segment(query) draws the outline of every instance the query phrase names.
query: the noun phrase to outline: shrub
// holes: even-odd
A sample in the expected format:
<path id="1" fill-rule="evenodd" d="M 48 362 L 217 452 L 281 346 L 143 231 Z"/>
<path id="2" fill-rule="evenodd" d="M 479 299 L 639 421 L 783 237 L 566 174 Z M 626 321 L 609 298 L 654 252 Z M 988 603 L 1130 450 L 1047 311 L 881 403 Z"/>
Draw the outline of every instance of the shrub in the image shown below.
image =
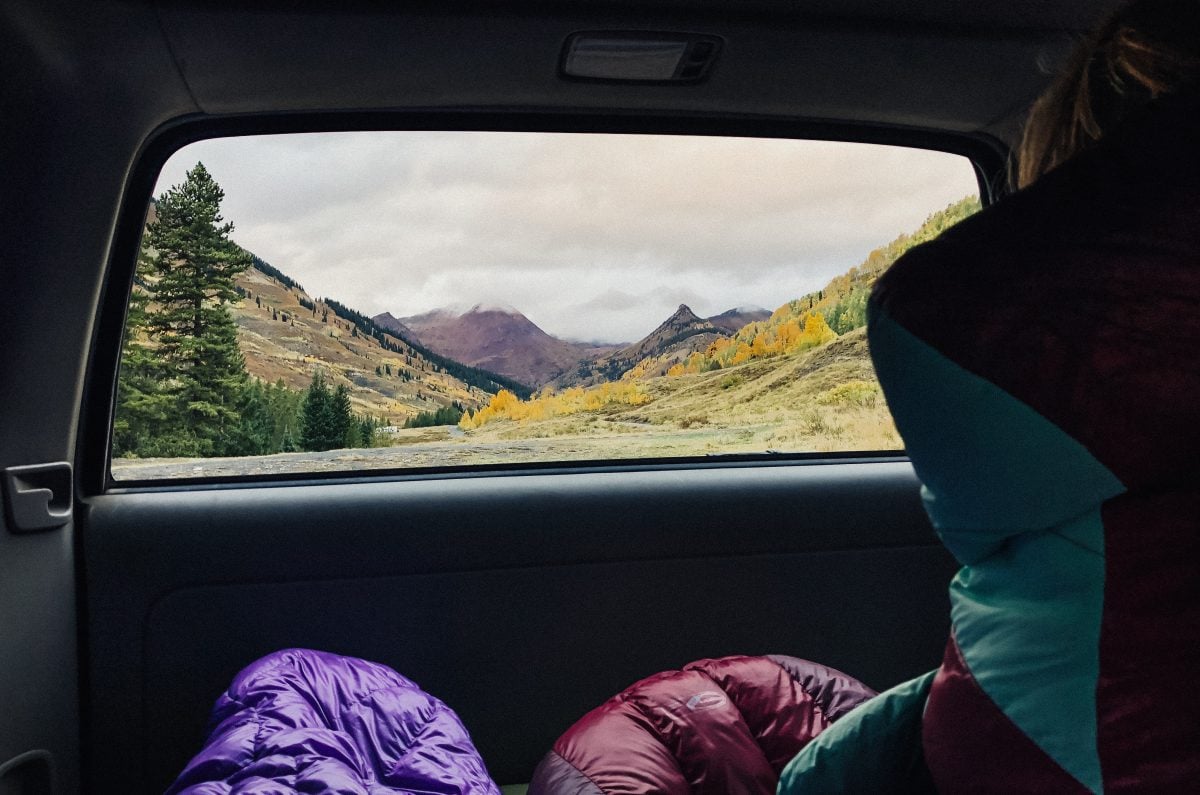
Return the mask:
<path id="1" fill-rule="evenodd" d="M 835 406 L 849 406 L 865 408 L 875 408 L 881 395 L 880 387 L 874 383 L 863 381 L 850 381 L 827 390 L 817 398 L 817 402 L 822 405 Z"/>

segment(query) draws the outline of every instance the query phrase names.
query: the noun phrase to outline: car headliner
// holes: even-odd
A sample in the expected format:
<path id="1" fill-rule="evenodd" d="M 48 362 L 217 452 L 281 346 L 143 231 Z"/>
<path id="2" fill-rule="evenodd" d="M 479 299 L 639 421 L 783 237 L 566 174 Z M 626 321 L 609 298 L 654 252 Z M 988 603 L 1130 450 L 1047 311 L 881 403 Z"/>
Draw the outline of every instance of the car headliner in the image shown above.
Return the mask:
<path id="1" fill-rule="evenodd" d="M 1002 4 L 933 0 L 564 0 L 553 2 L 410 2 L 404 3 L 182 2 L 89 4 L 68 15 L 50 5 L 5 6 L 15 29 L 24 35 L 25 67 L 38 62 L 61 77 L 103 81 L 121 101 L 155 109 L 158 120 L 189 114 L 432 108 L 491 108 L 763 115 L 986 134 L 1009 141 L 1020 117 L 1078 33 L 1093 25 L 1111 0 L 1019 0 Z M 697 86 L 587 84 L 562 80 L 555 71 L 563 42 L 570 32 L 591 29 L 683 30 L 721 35 L 726 41 L 710 79 Z"/>

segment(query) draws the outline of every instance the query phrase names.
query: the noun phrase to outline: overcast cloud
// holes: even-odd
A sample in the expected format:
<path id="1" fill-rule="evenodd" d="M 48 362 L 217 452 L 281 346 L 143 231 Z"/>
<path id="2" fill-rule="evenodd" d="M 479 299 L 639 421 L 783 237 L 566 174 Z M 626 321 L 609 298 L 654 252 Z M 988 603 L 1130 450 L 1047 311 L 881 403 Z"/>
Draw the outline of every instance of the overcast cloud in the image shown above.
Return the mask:
<path id="1" fill-rule="evenodd" d="M 829 278 L 859 263 L 870 250 L 917 226 L 932 212 L 978 190 L 970 163 L 957 156 L 891 147 L 783 140 L 564 134 L 391 132 L 296 135 L 211 140 L 188 146 L 171 158 L 159 179 L 158 195 L 201 160 L 226 193 L 222 214 L 236 225 L 232 238 L 301 283 L 312 295 L 332 297 L 371 316 L 387 310 L 400 317 L 443 307 L 504 306 L 516 308 L 552 335 L 579 340 L 631 341 L 644 336 L 684 302 L 703 317 L 737 306 L 774 307 L 823 286 Z"/>

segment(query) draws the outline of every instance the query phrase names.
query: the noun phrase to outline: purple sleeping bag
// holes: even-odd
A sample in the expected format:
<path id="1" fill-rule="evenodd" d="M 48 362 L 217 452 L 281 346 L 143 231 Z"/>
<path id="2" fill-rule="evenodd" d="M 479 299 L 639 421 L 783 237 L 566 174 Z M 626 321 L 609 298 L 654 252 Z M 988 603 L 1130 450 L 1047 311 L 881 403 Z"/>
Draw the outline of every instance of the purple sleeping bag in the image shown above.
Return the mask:
<path id="1" fill-rule="evenodd" d="M 388 667 L 364 660 L 304 649 L 288 649 L 266 656 L 241 671 L 215 704 L 206 743 L 167 791 L 168 795 L 279 795 L 296 792 L 347 795 L 389 795 L 393 793 L 425 793 L 443 795 L 500 795 L 462 723 L 449 707 Z"/>

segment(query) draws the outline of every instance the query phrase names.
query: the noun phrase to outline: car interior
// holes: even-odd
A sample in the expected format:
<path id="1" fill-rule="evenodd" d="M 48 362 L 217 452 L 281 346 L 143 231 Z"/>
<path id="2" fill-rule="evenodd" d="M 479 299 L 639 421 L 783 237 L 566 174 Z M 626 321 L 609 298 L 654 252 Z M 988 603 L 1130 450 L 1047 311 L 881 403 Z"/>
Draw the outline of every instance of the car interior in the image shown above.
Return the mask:
<path id="1" fill-rule="evenodd" d="M 82 4 L 9 0 L 0 9 L 4 226 L 0 233 L 0 412 L 4 510 L 0 535 L 0 793 L 161 792 L 199 748 L 213 701 L 242 666 L 279 648 L 315 648 L 384 663 L 450 704 L 462 718 L 496 782 L 519 790 L 555 739 L 584 713 L 637 679 L 699 659 L 736 654 L 781 654 L 821 661 L 881 690 L 937 667 L 949 625 L 947 584 L 957 566 L 930 529 L 914 472 L 902 452 L 579 463 L 477 470 L 349 472 L 143 484 L 113 480 L 110 469 L 112 418 L 124 319 L 148 199 L 163 161 L 186 144 L 215 137 L 352 130 L 488 130 L 796 138 L 887 144 L 951 152 L 971 159 L 984 206 L 1005 192 L 1008 160 L 1027 110 L 1076 40 L 1113 5 L 1109 0 L 967 3 L 950 0 L 542 0 L 379 3 L 258 0 L 122 0 Z M 590 34 L 618 42 L 684 41 L 699 65 L 670 71 L 587 58 L 575 44 Z"/>

